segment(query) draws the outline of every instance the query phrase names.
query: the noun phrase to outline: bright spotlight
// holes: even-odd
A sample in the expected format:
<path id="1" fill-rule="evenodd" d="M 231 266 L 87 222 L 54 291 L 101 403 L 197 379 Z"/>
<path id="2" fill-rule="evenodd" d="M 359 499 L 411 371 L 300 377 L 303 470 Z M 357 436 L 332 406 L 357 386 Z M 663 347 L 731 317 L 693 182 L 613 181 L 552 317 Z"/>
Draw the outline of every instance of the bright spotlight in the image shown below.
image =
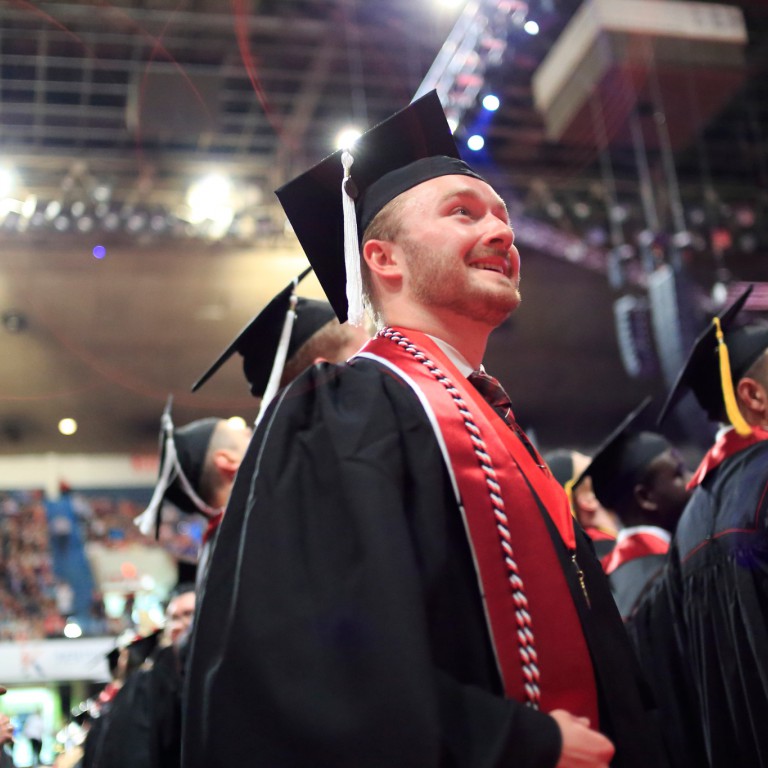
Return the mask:
<path id="1" fill-rule="evenodd" d="M 534 36 L 538 34 L 540 30 L 540 28 L 537 22 L 532 20 L 527 20 L 523 26 L 524 31 L 530 35 Z"/>
<path id="2" fill-rule="evenodd" d="M 194 211 L 204 211 L 210 207 L 217 207 L 227 203 L 231 190 L 230 182 L 222 176 L 218 175 L 211 175 L 202 179 L 191 186 L 187 195 L 187 202 L 190 208 Z"/>
<path id="3" fill-rule="evenodd" d="M 62 435 L 69 436 L 74 435 L 78 428 L 78 425 L 75 419 L 71 418 L 65 418 L 60 420 L 58 427 L 59 430 Z"/>
<path id="4" fill-rule="evenodd" d="M 64 628 L 63 633 L 65 637 L 73 639 L 81 637 L 83 633 L 82 628 L 76 623 L 71 621 L 66 624 Z"/>
<path id="5" fill-rule="evenodd" d="M 362 135 L 362 131 L 354 127 L 350 126 L 343 129 L 337 134 L 336 141 L 336 149 L 351 149 L 357 141 Z"/>
<path id="6" fill-rule="evenodd" d="M 488 94 L 483 98 L 482 103 L 483 107 L 488 111 L 497 111 L 500 105 L 500 100 L 496 95 L 492 94 Z"/>
<path id="7" fill-rule="evenodd" d="M 16 182 L 15 174 L 8 168 L 0 168 L 0 197 L 7 197 L 11 192 Z"/>
<path id="8" fill-rule="evenodd" d="M 448 116 L 447 119 L 448 124 L 451 134 L 454 134 L 457 129 L 459 125 L 459 121 L 453 116 Z"/>
<path id="9" fill-rule="evenodd" d="M 478 134 L 476 134 L 469 137 L 467 141 L 467 145 L 470 150 L 474 151 L 478 151 L 484 148 L 484 138 Z"/>

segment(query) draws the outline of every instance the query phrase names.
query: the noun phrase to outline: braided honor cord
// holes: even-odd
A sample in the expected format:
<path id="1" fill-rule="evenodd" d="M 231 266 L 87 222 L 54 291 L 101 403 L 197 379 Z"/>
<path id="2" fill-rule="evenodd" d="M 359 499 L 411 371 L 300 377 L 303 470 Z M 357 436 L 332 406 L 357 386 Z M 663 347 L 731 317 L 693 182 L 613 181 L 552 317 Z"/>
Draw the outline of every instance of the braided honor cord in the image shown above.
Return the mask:
<path id="1" fill-rule="evenodd" d="M 433 377 L 440 383 L 451 396 L 462 418 L 484 476 L 494 516 L 514 601 L 518 644 L 523 674 L 527 705 L 538 710 L 540 698 L 539 675 L 531 617 L 528 611 L 528 603 L 523 582 L 514 555 L 505 507 L 491 458 L 488 453 L 480 431 L 459 392 L 441 370 L 419 349 L 402 334 L 390 328 L 384 328 L 377 335 L 393 342 L 410 354 L 418 362 L 425 366 Z"/>

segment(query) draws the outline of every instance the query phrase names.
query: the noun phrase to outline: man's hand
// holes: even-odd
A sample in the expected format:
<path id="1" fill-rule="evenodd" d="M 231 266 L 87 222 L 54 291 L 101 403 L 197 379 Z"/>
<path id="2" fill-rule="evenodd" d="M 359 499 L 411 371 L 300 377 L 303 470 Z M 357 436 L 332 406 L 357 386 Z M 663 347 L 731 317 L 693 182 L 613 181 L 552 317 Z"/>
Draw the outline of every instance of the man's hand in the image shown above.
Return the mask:
<path id="1" fill-rule="evenodd" d="M 590 728 L 590 723 L 587 718 L 577 717 L 562 709 L 558 709 L 549 713 L 559 726 L 562 737 L 562 750 L 556 768 L 609 768 L 609 763 L 615 752 L 615 748 L 610 740 L 600 733 Z"/>

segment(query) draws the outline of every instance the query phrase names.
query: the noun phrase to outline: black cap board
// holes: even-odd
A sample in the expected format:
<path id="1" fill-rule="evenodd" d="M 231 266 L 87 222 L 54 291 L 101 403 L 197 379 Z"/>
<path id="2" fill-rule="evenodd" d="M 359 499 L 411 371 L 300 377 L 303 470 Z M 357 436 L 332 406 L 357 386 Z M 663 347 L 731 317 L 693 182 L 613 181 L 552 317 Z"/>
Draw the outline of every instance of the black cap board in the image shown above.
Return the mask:
<path id="1" fill-rule="evenodd" d="M 462 161 L 436 92 L 432 91 L 362 135 L 350 150 L 353 160 L 344 188 L 354 200 L 358 236 L 361 236 L 376 214 L 390 201 L 409 189 L 432 178 L 448 175 L 465 175 L 481 178 Z M 347 320 L 348 306 L 346 294 L 345 239 L 342 186 L 345 177 L 342 161 L 344 150 L 340 150 L 275 191 L 305 253 L 315 271 L 329 301 L 341 322 Z"/>
<path id="2" fill-rule="evenodd" d="M 574 471 L 573 451 L 566 449 L 556 449 L 544 455 L 544 458 L 551 471 L 553 476 L 560 485 L 564 487 L 568 483 L 574 479 Z"/>
<path id="3" fill-rule="evenodd" d="M 711 322 L 695 342 L 683 367 L 658 417 L 658 425 L 663 421 L 689 389 L 693 392 L 699 404 L 711 420 L 718 421 L 724 416 L 725 404 L 721 379 L 716 326 Z M 768 346 L 768 327 L 763 325 L 747 325 L 737 328 L 735 323 L 754 286 L 749 286 L 733 303 L 718 316 L 729 356 L 732 382 L 734 386 Z"/>
<path id="4" fill-rule="evenodd" d="M 596 497 L 605 508 L 614 509 L 624 495 L 642 480 L 651 462 L 671 447 L 670 443 L 660 434 L 640 429 L 642 423 L 651 400 L 649 396 L 622 421 L 603 442 L 595 453 L 591 462 L 581 475 L 577 483 L 588 475 L 592 481 L 592 487 Z"/>
<path id="5" fill-rule="evenodd" d="M 140 666 L 154 651 L 158 645 L 162 634 L 162 630 L 156 630 L 145 636 L 138 635 L 126 644 L 119 644 L 108 652 L 106 656 L 110 672 L 114 676 L 116 671 L 119 657 L 122 650 L 127 650 L 129 654 L 129 665 L 133 668 Z"/>
<path id="6" fill-rule="evenodd" d="M 214 430 L 222 420 L 218 418 L 205 418 L 194 421 L 178 429 L 174 426 L 171 415 L 172 398 L 169 397 L 161 419 L 159 442 L 160 462 L 157 482 L 148 506 L 133 522 L 148 536 L 154 530 L 155 536 L 159 535 L 162 505 L 166 501 L 171 501 L 180 511 L 191 514 L 199 513 L 210 517 L 218 513 L 200 498 L 199 490 L 206 456 Z"/>
<path id="7" fill-rule="evenodd" d="M 215 428 L 222 420 L 218 418 L 204 418 L 192 422 L 182 427 L 173 429 L 173 436 L 180 470 L 168 487 L 164 495 L 166 500 L 171 502 L 182 511 L 188 513 L 196 513 L 201 511 L 193 498 L 191 498 L 181 478 L 181 472 L 194 491 L 199 494 L 200 483 L 202 478 L 205 457 Z"/>
<path id="8" fill-rule="evenodd" d="M 288 311 L 297 285 L 313 268 L 308 267 L 273 298 L 261 312 L 248 323 L 226 349 L 210 367 L 192 386 L 192 393 L 201 388 L 233 354 L 238 353 L 243 357 L 243 371 L 254 397 L 262 397 L 266 389 L 279 344 L 285 316 Z M 290 358 L 310 337 L 336 316 L 327 302 L 297 297 L 295 308 L 296 318 L 293 324 L 286 359 Z"/>

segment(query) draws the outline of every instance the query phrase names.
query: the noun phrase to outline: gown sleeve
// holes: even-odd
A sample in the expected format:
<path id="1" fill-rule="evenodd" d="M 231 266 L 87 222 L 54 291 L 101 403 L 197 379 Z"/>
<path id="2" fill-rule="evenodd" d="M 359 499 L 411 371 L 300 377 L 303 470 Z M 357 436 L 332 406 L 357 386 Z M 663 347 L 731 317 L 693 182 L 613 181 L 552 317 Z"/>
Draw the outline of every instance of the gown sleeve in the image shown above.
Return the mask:
<path id="1" fill-rule="evenodd" d="M 244 461 L 214 549 L 192 640 L 183 759 L 184 768 L 211 768 L 241 764 L 286 768 L 387 768 L 555 766 L 561 747 L 559 728 L 551 717 L 505 699 L 473 671 L 473 662 L 447 650 L 438 662 L 435 648 L 451 648 L 454 626 L 431 615 L 440 613 L 445 600 L 435 564 L 441 558 L 450 572 L 452 557 L 470 561 L 466 551 L 450 552 L 437 532 L 441 520 L 459 515 L 432 431 L 414 396 L 397 380 L 369 363 L 352 367 L 314 366 L 281 395 L 264 418 Z M 480 609 L 472 604 L 454 623 L 474 622 Z"/>

